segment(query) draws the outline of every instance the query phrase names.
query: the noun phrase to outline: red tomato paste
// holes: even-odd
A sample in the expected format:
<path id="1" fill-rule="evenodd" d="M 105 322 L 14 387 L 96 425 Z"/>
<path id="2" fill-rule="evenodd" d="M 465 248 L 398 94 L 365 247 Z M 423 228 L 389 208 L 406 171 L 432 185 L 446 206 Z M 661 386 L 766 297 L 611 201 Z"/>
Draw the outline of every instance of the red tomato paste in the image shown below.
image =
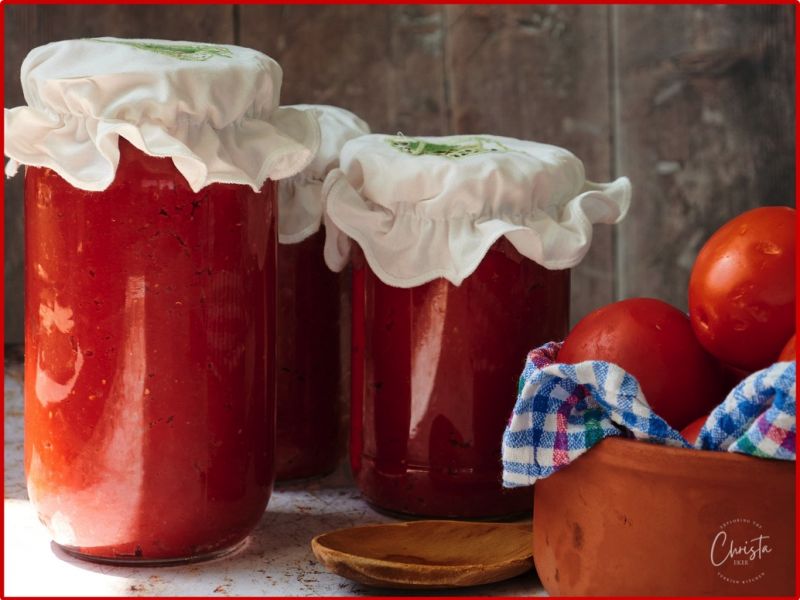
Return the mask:
<path id="1" fill-rule="evenodd" d="M 103 193 L 78 190 L 47 168 L 28 168 L 25 181 L 26 247 L 25 466 L 30 497 L 57 544 L 85 558 L 116 562 L 163 562 L 198 559 L 224 553 L 240 544 L 260 519 L 270 495 L 273 481 L 276 236 L 275 186 L 269 181 L 259 194 L 242 185 L 213 184 L 194 194 L 169 158 L 151 158 L 120 139 L 120 162 L 114 183 Z"/>
<path id="2" fill-rule="evenodd" d="M 320 231 L 299 243 L 279 245 L 278 276 L 277 401 L 276 473 L 278 481 L 325 475 L 335 468 L 338 457 L 337 446 L 339 413 L 341 360 L 340 355 L 340 275 L 327 268 L 323 256 L 324 232 Z"/>
<path id="3" fill-rule="evenodd" d="M 501 439 L 515 402 L 518 382 L 527 351 L 547 341 L 563 339 L 568 329 L 569 299 L 569 271 L 550 271 L 523 257 L 503 238 L 492 247 L 475 272 L 458 287 L 441 278 L 407 290 L 386 285 L 357 257 L 353 278 L 352 415 L 351 463 L 359 486 L 366 499 L 378 507 L 403 514 L 458 518 L 501 518 L 532 509 L 531 488 L 502 489 Z"/>

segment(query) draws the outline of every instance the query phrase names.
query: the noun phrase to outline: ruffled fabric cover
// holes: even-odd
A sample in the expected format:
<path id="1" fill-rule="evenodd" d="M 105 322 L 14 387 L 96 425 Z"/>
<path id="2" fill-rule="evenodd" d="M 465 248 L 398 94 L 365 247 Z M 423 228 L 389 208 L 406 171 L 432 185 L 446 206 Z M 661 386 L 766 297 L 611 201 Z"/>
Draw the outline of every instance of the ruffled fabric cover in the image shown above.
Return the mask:
<path id="1" fill-rule="evenodd" d="M 212 183 L 242 184 L 259 191 L 266 179 L 281 179 L 296 174 L 311 162 L 319 144 L 319 128 L 314 117 L 306 112 L 278 107 L 283 72 L 277 62 L 260 52 L 235 46 L 152 40 L 101 38 L 60 41 L 33 49 L 22 64 L 21 81 L 27 106 L 4 110 L 4 152 L 10 159 L 5 173 L 12 177 L 21 165 L 51 168 L 75 187 L 91 191 L 103 191 L 113 182 L 119 158 L 118 142 L 120 135 L 148 155 L 170 157 L 195 192 Z"/>
<path id="2" fill-rule="evenodd" d="M 279 184 L 279 241 L 284 244 L 299 243 L 318 231 L 322 220 L 323 208 L 321 193 L 325 177 L 332 169 L 338 167 L 341 148 L 348 140 L 370 133 L 369 125 L 350 111 L 335 106 L 298 104 L 286 107 L 308 112 L 316 118 L 319 124 L 321 137 L 319 148 L 313 161 L 300 173 L 293 177 L 281 180 Z"/>
<path id="3" fill-rule="evenodd" d="M 631 185 L 625 176 L 605 185 L 587 182 L 582 162 L 567 150 L 550 145 L 496 136 L 464 136 L 408 138 L 402 136 L 368 135 L 347 142 L 342 149 L 339 168 L 330 172 L 323 187 L 326 210 L 326 263 L 334 270 L 341 270 L 348 261 L 351 239 L 359 244 L 372 270 L 383 282 L 396 287 L 414 287 L 442 276 L 457 286 L 475 270 L 491 246 L 503 235 L 523 255 L 549 269 L 565 269 L 577 266 L 590 247 L 594 223 L 618 223 L 625 215 L 630 205 Z"/>

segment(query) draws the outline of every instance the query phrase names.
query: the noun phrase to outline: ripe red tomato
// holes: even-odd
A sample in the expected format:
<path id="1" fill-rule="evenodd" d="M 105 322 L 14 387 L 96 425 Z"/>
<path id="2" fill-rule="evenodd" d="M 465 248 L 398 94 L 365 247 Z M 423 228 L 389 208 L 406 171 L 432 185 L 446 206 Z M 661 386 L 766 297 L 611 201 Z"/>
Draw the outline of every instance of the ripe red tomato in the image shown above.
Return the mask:
<path id="1" fill-rule="evenodd" d="M 778 360 L 781 361 L 787 361 L 796 360 L 796 356 L 795 345 L 796 335 L 793 335 L 786 344 L 780 354 Z"/>
<path id="2" fill-rule="evenodd" d="M 700 431 L 708 418 L 708 415 L 703 415 L 684 428 L 680 433 L 690 444 L 694 444 L 696 441 Z"/>
<path id="3" fill-rule="evenodd" d="M 700 345 L 694 335 L 687 315 L 663 301 L 646 298 L 636 298 L 613 303 L 590 313 L 575 326 L 566 339 L 558 356 L 560 362 L 575 363 L 587 360 L 602 360 L 615 363 L 636 377 L 651 408 L 678 431 L 700 416 L 706 414 L 722 400 L 724 394 L 723 379 L 719 365 Z"/>
<path id="4" fill-rule="evenodd" d="M 754 371 L 770 365 L 795 330 L 795 210 L 788 207 L 763 207 L 746 212 L 728 222 L 712 235 L 698 254 L 689 282 L 689 311 L 693 328 L 701 344 L 723 362 L 745 370 Z"/>

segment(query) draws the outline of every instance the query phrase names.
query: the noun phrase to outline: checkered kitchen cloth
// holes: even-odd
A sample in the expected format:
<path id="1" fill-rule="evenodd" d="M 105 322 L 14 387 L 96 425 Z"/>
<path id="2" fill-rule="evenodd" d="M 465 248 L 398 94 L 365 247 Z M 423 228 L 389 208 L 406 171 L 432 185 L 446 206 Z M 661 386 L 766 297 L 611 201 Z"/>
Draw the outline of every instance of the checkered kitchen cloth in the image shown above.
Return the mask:
<path id="1" fill-rule="evenodd" d="M 605 437 L 624 436 L 679 447 L 692 447 L 683 437 L 650 409 L 635 378 L 615 364 L 601 361 L 588 361 L 576 364 L 559 364 L 556 359 L 562 343 L 552 342 L 531 351 L 521 377 L 516 405 L 503 439 L 504 487 L 513 487 L 530 485 L 564 467 Z M 723 450 L 779 459 L 795 460 L 796 416 L 796 362 L 779 362 L 745 378 L 710 415 L 699 435 L 695 447 L 710 450 Z"/>

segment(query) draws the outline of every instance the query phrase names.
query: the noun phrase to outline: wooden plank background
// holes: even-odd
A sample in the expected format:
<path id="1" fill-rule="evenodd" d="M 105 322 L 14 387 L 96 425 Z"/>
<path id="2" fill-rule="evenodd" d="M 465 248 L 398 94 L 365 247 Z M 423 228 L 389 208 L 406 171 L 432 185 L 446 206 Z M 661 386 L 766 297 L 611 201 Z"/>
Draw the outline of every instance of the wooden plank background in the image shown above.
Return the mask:
<path id="1" fill-rule="evenodd" d="M 642 295 L 659 297 L 685 309 L 687 279 L 693 259 L 705 239 L 723 222 L 746 209 L 764 204 L 794 204 L 794 9 L 790 6 L 260 6 L 10 5 L 5 10 L 5 106 L 12 107 L 23 103 L 18 77 L 20 62 L 31 48 L 53 40 L 91 36 L 146 37 L 240 44 L 258 49 L 277 59 L 284 67 L 283 103 L 330 103 L 349 108 L 367 120 L 375 131 L 412 134 L 493 133 L 564 145 L 584 160 L 588 178 L 601 182 L 625 174 L 634 182 L 634 200 L 628 219 L 619 227 L 598 226 L 590 255 L 573 273 L 572 320 L 614 299 Z M 6 342 L 22 342 L 22 177 L 5 183 L 5 308 Z"/>

